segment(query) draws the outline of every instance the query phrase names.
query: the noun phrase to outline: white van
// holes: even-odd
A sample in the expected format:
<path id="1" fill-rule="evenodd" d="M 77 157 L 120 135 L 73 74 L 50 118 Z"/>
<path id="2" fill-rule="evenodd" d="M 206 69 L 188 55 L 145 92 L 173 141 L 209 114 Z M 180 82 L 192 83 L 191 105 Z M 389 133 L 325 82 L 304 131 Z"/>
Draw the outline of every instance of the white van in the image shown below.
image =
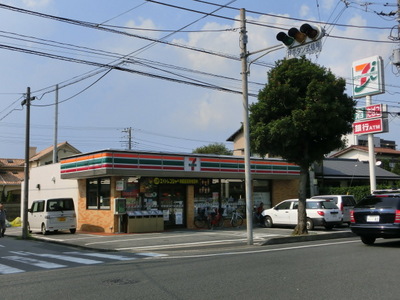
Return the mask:
<path id="1" fill-rule="evenodd" d="M 69 230 L 72 234 L 76 232 L 76 215 L 74 207 L 74 202 L 72 198 L 51 198 L 53 199 L 37 200 L 33 201 L 31 208 L 28 211 L 28 224 L 29 232 L 36 231 L 41 231 L 45 235 L 50 231 Z"/>

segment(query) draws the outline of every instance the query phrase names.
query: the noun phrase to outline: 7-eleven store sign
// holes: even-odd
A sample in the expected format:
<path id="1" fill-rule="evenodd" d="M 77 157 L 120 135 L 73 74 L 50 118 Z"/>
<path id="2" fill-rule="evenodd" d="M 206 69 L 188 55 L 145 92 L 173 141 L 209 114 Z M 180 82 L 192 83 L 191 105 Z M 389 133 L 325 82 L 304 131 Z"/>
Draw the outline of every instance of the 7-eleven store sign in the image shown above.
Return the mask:
<path id="1" fill-rule="evenodd" d="M 185 171 L 200 171 L 200 157 L 185 157 L 184 168 Z"/>

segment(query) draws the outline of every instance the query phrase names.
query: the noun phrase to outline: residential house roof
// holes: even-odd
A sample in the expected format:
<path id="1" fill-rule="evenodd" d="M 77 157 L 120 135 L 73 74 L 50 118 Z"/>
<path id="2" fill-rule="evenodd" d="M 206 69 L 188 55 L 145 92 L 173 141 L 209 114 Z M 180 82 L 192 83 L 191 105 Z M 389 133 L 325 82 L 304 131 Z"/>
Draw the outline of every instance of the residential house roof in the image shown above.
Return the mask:
<path id="1" fill-rule="evenodd" d="M 353 151 L 358 151 L 368 153 L 368 151 L 369 151 L 367 146 L 363 146 L 353 145 L 336 153 L 335 153 L 330 156 L 331 158 L 340 157 L 344 154 Z M 388 148 L 378 147 L 374 147 L 374 151 L 376 155 L 386 155 L 399 156 L 400 158 L 400 151 Z"/>
<path id="2" fill-rule="evenodd" d="M 356 159 L 349 159 L 331 158 L 327 158 L 329 159 L 324 159 L 322 164 L 318 165 L 315 169 L 315 173 L 317 177 L 321 178 L 332 179 L 369 179 L 369 162 L 360 161 Z M 395 174 L 379 167 L 375 166 L 375 174 L 377 179 L 384 180 L 400 180 L 400 175 Z"/>
<path id="3" fill-rule="evenodd" d="M 44 156 L 52 152 L 54 148 L 55 147 L 51 146 L 47 148 L 43 150 L 42 150 L 31 157 L 30 157 L 29 161 L 34 161 L 38 160 Z M 69 148 L 77 153 L 80 153 L 80 151 L 71 145 L 67 142 L 61 142 L 63 143 L 58 143 L 57 146 L 58 150 L 60 148 L 70 147 Z"/>
<path id="4" fill-rule="evenodd" d="M 0 185 L 18 185 L 20 184 L 24 177 L 24 166 L 25 160 L 23 159 L 14 159 L 0 158 Z"/>

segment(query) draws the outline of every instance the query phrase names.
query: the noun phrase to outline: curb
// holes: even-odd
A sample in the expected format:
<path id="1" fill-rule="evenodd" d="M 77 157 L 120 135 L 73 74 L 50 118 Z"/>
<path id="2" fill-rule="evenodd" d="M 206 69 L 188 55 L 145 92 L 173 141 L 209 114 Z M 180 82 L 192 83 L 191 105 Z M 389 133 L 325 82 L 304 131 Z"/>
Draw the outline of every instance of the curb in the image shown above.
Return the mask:
<path id="1" fill-rule="evenodd" d="M 358 236 L 351 232 L 339 232 L 337 233 L 322 234 L 306 235 L 299 236 L 281 237 L 271 238 L 264 241 L 264 242 L 260 243 L 261 246 L 269 245 L 282 244 L 289 243 L 302 242 L 320 240 L 327 240 L 331 239 L 346 238 L 354 237 Z"/>

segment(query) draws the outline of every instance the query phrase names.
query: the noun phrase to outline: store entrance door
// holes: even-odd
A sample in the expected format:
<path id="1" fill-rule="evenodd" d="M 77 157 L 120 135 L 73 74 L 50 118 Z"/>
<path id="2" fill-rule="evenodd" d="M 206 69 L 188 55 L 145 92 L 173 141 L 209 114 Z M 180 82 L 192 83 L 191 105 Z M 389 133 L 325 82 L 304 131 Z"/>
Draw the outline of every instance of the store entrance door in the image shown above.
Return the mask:
<path id="1" fill-rule="evenodd" d="M 159 209 L 163 211 L 164 222 L 164 226 L 166 229 L 171 228 L 186 228 L 186 185 L 159 185 Z"/>

